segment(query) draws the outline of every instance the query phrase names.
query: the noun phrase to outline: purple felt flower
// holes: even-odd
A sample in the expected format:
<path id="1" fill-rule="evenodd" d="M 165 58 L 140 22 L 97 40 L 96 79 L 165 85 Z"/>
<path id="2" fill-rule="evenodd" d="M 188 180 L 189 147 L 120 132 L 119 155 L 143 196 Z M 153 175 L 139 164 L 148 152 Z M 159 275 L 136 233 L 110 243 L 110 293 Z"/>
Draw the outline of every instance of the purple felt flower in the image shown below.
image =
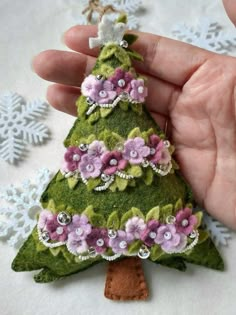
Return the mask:
<path id="1" fill-rule="evenodd" d="M 146 228 L 146 225 L 143 219 L 136 216 L 134 217 L 133 217 L 127 221 L 125 226 L 125 230 L 127 234 L 128 235 L 133 239 L 140 239 L 140 237 L 142 233 Z"/>
<path id="2" fill-rule="evenodd" d="M 109 239 L 109 245 L 112 249 L 114 253 L 118 253 L 123 254 L 127 253 L 129 243 L 133 240 L 131 236 L 126 233 L 125 231 L 119 230 L 117 232 L 117 236 L 114 238 Z"/>
<path id="3" fill-rule="evenodd" d="M 154 241 L 157 236 L 157 229 L 160 225 L 159 221 L 153 219 L 153 220 L 148 221 L 146 228 L 141 234 L 141 240 L 148 246 L 150 247 L 156 242 Z"/>
<path id="4" fill-rule="evenodd" d="M 142 79 L 135 80 L 135 79 L 130 82 L 131 86 L 130 96 L 136 101 L 139 102 L 144 102 L 147 95 L 147 88 L 144 84 L 144 80 Z"/>
<path id="5" fill-rule="evenodd" d="M 61 225 L 57 220 L 57 216 L 56 214 L 52 215 L 52 216 L 50 220 L 47 220 L 46 225 L 46 230 L 49 234 L 51 240 L 56 241 L 63 242 L 67 240 L 68 234 L 68 226 L 66 225 Z"/>
<path id="6" fill-rule="evenodd" d="M 95 76 L 91 75 L 89 75 L 83 82 L 81 86 L 81 91 L 83 95 L 88 97 L 95 102 L 101 104 L 111 103 L 115 98 L 117 95 L 116 91 L 114 91 L 113 83 L 107 80 L 98 80 Z"/>
<path id="7" fill-rule="evenodd" d="M 98 157 L 96 157 L 86 154 L 82 156 L 81 161 L 79 165 L 79 169 L 81 174 L 85 179 L 90 178 L 94 178 L 98 177 L 101 173 L 102 163 L 101 159 Z"/>
<path id="8" fill-rule="evenodd" d="M 81 160 L 81 158 L 84 153 L 84 152 L 79 149 L 79 148 L 75 146 L 70 146 L 72 147 L 68 147 L 66 152 L 64 156 L 64 162 L 63 169 L 67 169 L 69 171 L 74 171 L 78 169 L 78 166 Z"/>
<path id="9" fill-rule="evenodd" d="M 111 81 L 118 95 L 124 91 L 129 93 L 131 88 L 131 84 L 130 83 L 133 78 L 133 75 L 129 72 L 127 72 L 120 68 L 118 68 L 114 71 L 116 72 L 109 78 L 109 81 Z"/>
<path id="10" fill-rule="evenodd" d="M 52 221 L 53 219 L 53 214 L 48 210 L 44 210 L 40 212 L 38 223 L 38 226 L 40 229 L 44 229 L 46 226 L 47 222 Z"/>
<path id="11" fill-rule="evenodd" d="M 143 139 L 139 137 L 135 137 L 137 138 L 127 140 L 124 144 L 124 148 L 123 155 L 124 159 L 129 160 L 130 163 L 133 164 L 139 164 L 143 162 L 144 161 L 144 157 L 147 157 L 150 153 L 150 149 L 149 147 L 145 145 L 144 139 Z"/>
<path id="12" fill-rule="evenodd" d="M 70 252 L 75 255 L 78 254 L 80 254 L 86 252 L 89 248 L 87 243 L 86 240 L 81 240 L 78 236 L 71 233 L 72 234 L 69 234 L 67 243 L 66 245 L 69 251 Z"/>
<path id="13" fill-rule="evenodd" d="M 83 215 L 75 215 L 73 216 L 71 224 L 68 226 L 68 230 L 71 235 L 74 236 L 75 239 L 82 240 L 86 239 L 87 235 L 90 234 L 92 229 L 91 224 L 88 223 L 88 219 L 86 215 L 82 214 Z"/>
<path id="14" fill-rule="evenodd" d="M 118 151 L 110 151 L 112 152 L 107 152 L 103 154 L 102 158 L 103 166 L 103 173 L 107 174 L 108 175 L 114 174 L 117 170 L 122 170 L 126 167 L 128 162 L 122 157 L 122 153 Z"/>
<path id="15" fill-rule="evenodd" d="M 149 137 L 149 141 L 148 145 L 150 148 L 150 154 L 147 158 L 149 161 L 155 164 L 162 164 L 167 165 L 171 160 L 171 156 L 168 149 L 166 147 L 163 140 L 162 140 L 156 135 L 152 135 Z"/>
<path id="16" fill-rule="evenodd" d="M 176 220 L 175 224 L 176 228 L 177 231 L 186 235 L 188 235 L 194 230 L 194 226 L 197 224 L 197 220 L 196 216 L 192 214 L 192 210 L 189 208 L 185 208 L 178 211 L 178 213 L 176 215 Z"/>
<path id="17" fill-rule="evenodd" d="M 104 229 L 94 228 L 89 235 L 88 235 L 86 240 L 89 247 L 91 247 L 95 248 L 96 252 L 100 254 L 105 252 L 108 246 L 109 242 L 108 233 L 106 229 Z"/>
<path id="18" fill-rule="evenodd" d="M 187 243 L 187 236 L 183 234 L 176 231 L 176 227 L 172 224 L 167 224 L 169 225 L 163 225 L 159 227 L 157 231 L 157 235 L 155 239 L 155 243 L 160 244 L 161 248 L 166 252 L 170 253 L 174 252 L 178 252 L 184 249 Z"/>
<path id="19" fill-rule="evenodd" d="M 89 143 L 88 150 L 88 155 L 95 157 L 101 157 L 103 153 L 107 151 L 107 149 L 103 141 L 100 141 L 97 140 L 93 141 L 90 145 Z"/>

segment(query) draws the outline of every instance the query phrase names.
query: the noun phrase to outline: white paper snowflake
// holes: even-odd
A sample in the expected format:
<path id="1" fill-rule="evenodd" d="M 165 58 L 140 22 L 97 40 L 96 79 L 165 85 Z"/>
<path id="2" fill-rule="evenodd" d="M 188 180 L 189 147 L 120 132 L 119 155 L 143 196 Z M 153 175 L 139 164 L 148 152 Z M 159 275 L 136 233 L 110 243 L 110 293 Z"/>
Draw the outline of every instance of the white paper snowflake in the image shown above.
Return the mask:
<path id="1" fill-rule="evenodd" d="M 236 32 L 224 32 L 222 27 L 219 23 L 211 21 L 207 18 L 203 18 L 199 20 L 198 25 L 194 26 L 189 26 L 183 23 L 175 25 L 172 31 L 175 38 L 180 40 L 194 45 L 217 53 L 224 54 L 228 54 L 236 49 Z"/>
<path id="2" fill-rule="evenodd" d="M 36 144 L 43 143 L 49 136 L 48 128 L 37 120 L 43 118 L 47 111 L 48 107 L 48 104 L 38 99 L 27 103 L 18 93 L 7 92 L 0 95 L 0 158 L 8 162 L 13 163 L 23 158 L 27 143 L 32 144 Z"/>
<path id="3" fill-rule="evenodd" d="M 210 216 L 205 212 L 203 218 L 203 224 L 204 224 L 206 229 L 209 233 L 216 246 L 224 245 L 224 246 L 228 245 L 228 241 L 231 237 L 231 235 L 230 230 L 221 223 Z"/>
<path id="4" fill-rule="evenodd" d="M 138 29 L 139 27 L 139 20 L 137 16 L 136 15 L 139 11 L 141 8 L 142 4 L 142 0 L 118 0 L 114 1 L 108 0 L 100 0 L 100 3 L 105 6 L 105 5 L 109 5 L 111 4 L 114 8 L 127 14 L 128 20 L 127 24 L 129 29 Z M 88 24 L 87 23 L 86 15 L 83 15 L 82 12 L 83 9 L 88 6 L 89 1 L 87 0 L 83 0 L 81 1 L 80 2 L 80 10 L 73 5 L 73 9 L 72 14 L 73 18 L 77 21 L 75 22 L 82 25 Z M 98 24 L 99 20 L 98 22 L 99 15 L 96 13 L 93 14 L 93 19 L 92 23 L 94 24 Z M 119 15 L 119 13 L 110 13 L 112 14 L 108 14 L 109 18 L 114 21 Z M 72 6 L 72 1 L 70 0 L 64 0 L 68 3 L 67 4 Z"/>
<path id="5" fill-rule="evenodd" d="M 45 169 L 42 169 L 38 171 L 36 178 L 32 181 L 28 180 L 23 181 L 21 189 L 12 185 L 0 192 L 1 205 L 0 212 L 0 238 L 3 240 L 7 240 L 10 246 L 17 246 L 21 245 L 23 241 L 27 238 L 36 224 L 36 216 L 41 210 L 40 198 L 43 192 L 47 186 L 52 176 L 49 170 Z"/>

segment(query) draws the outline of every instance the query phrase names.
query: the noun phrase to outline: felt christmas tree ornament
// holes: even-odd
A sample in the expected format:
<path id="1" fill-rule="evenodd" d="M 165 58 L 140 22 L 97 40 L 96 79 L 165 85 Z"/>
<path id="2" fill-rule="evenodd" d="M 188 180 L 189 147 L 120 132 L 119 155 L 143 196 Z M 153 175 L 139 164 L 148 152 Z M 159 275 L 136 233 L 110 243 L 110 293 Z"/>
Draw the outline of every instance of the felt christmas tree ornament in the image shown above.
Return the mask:
<path id="1" fill-rule="evenodd" d="M 125 34 L 126 28 L 123 17 L 114 24 L 104 15 L 98 29 L 98 37 L 89 39 L 91 49 L 100 45 L 101 50 L 91 74 L 86 77 L 81 86 L 81 95 L 77 101 L 78 117 L 64 142 L 66 149 L 62 166 L 43 194 L 41 200 L 44 210 L 39 215 L 37 225 L 18 253 L 12 264 L 13 271 L 41 270 L 33 277 L 37 283 L 47 283 L 79 272 L 101 262 L 108 261 L 108 271 L 105 292 L 106 297 L 116 300 L 139 300 L 147 298 L 148 292 L 141 264 L 142 260 L 147 259 L 154 263 L 184 271 L 186 267 L 186 262 L 200 265 L 218 270 L 223 270 L 223 262 L 221 257 L 201 223 L 202 212 L 195 209 L 196 205 L 190 188 L 184 180 L 174 159 L 174 147 L 154 121 L 144 106 L 145 99 L 148 93 L 146 79 L 137 73 L 131 63 L 132 59 L 142 60 L 141 56 L 130 47 L 138 36 L 130 34 Z"/>

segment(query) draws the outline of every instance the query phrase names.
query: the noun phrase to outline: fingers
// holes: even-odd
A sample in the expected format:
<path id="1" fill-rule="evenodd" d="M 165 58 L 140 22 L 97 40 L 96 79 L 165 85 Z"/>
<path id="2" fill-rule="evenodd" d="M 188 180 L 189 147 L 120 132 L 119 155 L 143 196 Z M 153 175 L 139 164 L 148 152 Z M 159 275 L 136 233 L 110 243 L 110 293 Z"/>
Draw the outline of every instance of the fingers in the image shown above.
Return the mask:
<path id="1" fill-rule="evenodd" d="M 233 23 L 235 26 L 236 24 L 236 1 L 234 0 L 223 0 L 223 2 L 226 12 L 228 15 L 230 19 Z"/>
<path id="2" fill-rule="evenodd" d="M 95 58 L 81 54 L 56 50 L 49 50 L 41 53 L 34 58 L 32 66 L 36 73 L 41 77 L 46 80 L 58 83 L 71 85 L 74 86 L 79 86 L 83 80 L 86 74 L 90 73 L 95 63 Z"/>
<path id="3" fill-rule="evenodd" d="M 144 58 L 144 62 L 140 62 L 135 64 L 138 70 L 159 78 L 179 86 L 183 86 L 193 73 L 199 67 L 209 58 L 214 54 L 207 51 L 185 43 L 167 38 L 147 33 L 135 32 L 139 37 L 138 41 L 132 45 L 132 48 L 141 54 Z M 88 37 L 96 37 L 97 30 L 95 26 L 75 26 L 67 31 L 64 36 L 64 41 L 68 47 L 76 51 L 93 56 L 97 56 L 98 53 L 98 49 L 89 49 L 88 42 Z"/>
<path id="4" fill-rule="evenodd" d="M 79 88 L 63 85 L 58 84 L 54 84 L 50 86 L 49 85 L 47 92 L 47 99 L 50 104 L 56 109 L 64 112 L 71 115 L 76 116 L 77 116 L 76 100 L 77 100 L 80 95 L 80 91 Z"/>

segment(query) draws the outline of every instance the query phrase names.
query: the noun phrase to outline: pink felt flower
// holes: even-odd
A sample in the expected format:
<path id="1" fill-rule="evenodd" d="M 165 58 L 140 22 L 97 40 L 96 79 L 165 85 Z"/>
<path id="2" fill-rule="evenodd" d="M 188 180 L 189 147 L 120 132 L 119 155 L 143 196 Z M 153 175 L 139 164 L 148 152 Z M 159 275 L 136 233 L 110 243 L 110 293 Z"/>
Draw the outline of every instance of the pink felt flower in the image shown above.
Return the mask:
<path id="1" fill-rule="evenodd" d="M 129 72 L 127 72 L 120 68 L 116 68 L 115 72 L 112 77 L 109 78 L 109 81 L 111 81 L 118 95 L 124 91 L 129 93 L 131 88 L 131 84 L 130 83 L 133 78 L 133 75 Z"/>
<path id="2" fill-rule="evenodd" d="M 88 223 L 88 219 L 86 215 L 82 214 L 83 215 L 75 215 L 73 216 L 71 224 L 68 226 L 68 230 L 71 235 L 76 239 L 82 240 L 86 239 L 87 235 L 90 234 L 92 229 L 91 224 Z"/>
<path id="3" fill-rule="evenodd" d="M 107 149 L 103 141 L 100 141 L 97 140 L 93 141 L 90 145 L 89 143 L 88 150 L 88 155 L 96 157 L 101 157 L 103 153 L 107 151 Z"/>
<path id="4" fill-rule="evenodd" d="M 66 244 L 68 251 L 75 255 L 85 253 L 89 248 L 87 243 L 86 240 L 82 240 L 77 236 L 73 234 L 69 234 L 67 243 Z"/>
<path id="5" fill-rule="evenodd" d="M 81 161 L 79 165 L 79 169 L 81 174 L 85 179 L 90 178 L 94 178 L 98 177 L 101 173 L 102 163 L 101 159 L 98 157 L 96 157 L 86 154 L 82 156 Z"/>
<path id="6" fill-rule="evenodd" d="M 153 134 L 149 137 L 149 141 L 148 145 L 150 148 L 150 154 L 147 158 L 149 161 L 155 164 L 159 164 L 166 165 L 171 161 L 171 156 L 168 149 L 166 147 L 163 140 L 161 140 L 158 136 Z"/>
<path id="7" fill-rule="evenodd" d="M 192 214 L 192 210 L 189 208 L 185 208 L 181 210 L 176 214 L 176 220 L 175 224 L 176 228 L 177 231 L 186 235 L 188 235 L 194 230 L 194 226 L 197 224 L 197 220 L 196 216 Z"/>
<path id="8" fill-rule="evenodd" d="M 157 229 L 160 225 L 159 221 L 153 219 L 153 220 L 148 221 L 146 228 L 141 234 L 141 240 L 148 246 L 150 247 L 156 242 L 154 241 L 157 236 Z"/>
<path id="9" fill-rule="evenodd" d="M 146 225 L 143 219 L 136 216 L 134 217 L 133 217 L 127 221 L 125 226 L 125 230 L 127 234 L 128 235 L 133 239 L 140 239 L 140 237 L 142 233 L 146 228 Z"/>
<path id="10" fill-rule="evenodd" d="M 108 175 L 114 174 L 117 170 L 124 170 L 127 165 L 127 161 L 122 157 L 122 153 L 118 151 L 110 151 L 112 152 L 107 152 L 103 154 L 102 159 L 103 165 L 103 173 L 107 174 Z"/>
<path id="11" fill-rule="evenodd" d="M 88 236 L 86 240 L 88 245 L 89 246 L 95 248 L 95 251 L 100 254 L 105 252 L 108 247 L 109 239 L 107 230 L 105 229 L 94 228 Z"/>
<path id="12" fill-rule="evenodd" d="M 45 210 L 41 211 L 39 215 L 38 226 L 40 229 L 44 229 L 46 226 L 47 222 L 52 221 L 53 219 L 53 214 L 48 210 Z"/>
<path id="13" fill-rule="evenodd" d="M 147 88 L 144 84 L 144 80 L 142 79 L 134 80 L 136 79 L 132 80 L 130 84 L 131 84 L 130 97 L 131 95 L 132 99 L 136 101 L 141 103 L 145 101 L 145 99 L 147 96 Z"/>
<path id="14" fill-rule="evenodd" d="M 95 77 L 96 76 L 90 75 L 84 80 L 84 81 L 81 86 L 81 91 L 84 96 L 88 97 L 93 101 L 97 103 L 102 104 L 110 103 L 114 100 L 117 95 L 116 91 L 114 91 L 113 83 L 107 80 L 100 80 Z"/>
<path id="15" fill-rule="evenodd" d="M 169 253 L 178 252 L 184 249 L 187 243 L 187 237 L 185 234 L 179 233 L 176 231 L 176 227 L 172 224 L 166 224 L 168 225 L 163 225 L 159 227 L 157 231 L 157 235 L 155 239 L 155 243 L 160 244 L 160 245 L 163 250 L 164 251 Z"/>
<path id="16" fill-rule="evenodd" d="M 80 147 L 72 146 L 70 147 L 68 147 L 66 152 L 64 156 L 64 163 L 62 168 L 66 171 L 72 171 L 72 172 L 78 169 L 79 164 L 81 160 L 82 155 L 85 153 L 78 148 Z"/>
<path id="17" fill-rule="evenodd" d="M 119 230 L 117 232 L 117 236 L 114 238 L 110 238 L 109 241 L 109 245 L 112 249 L 114 253 L 118 253 L 123 254 L 127 253 L 128 249 L 129 242 L 130 244 L 132 240 L 133 240 L 131 236 L 126 233 L 125 231 Z"/>
<path id="18" fill-rule="evenodd" d="M 143 162 L 144 161 L 144 157 L 147 157 L 150 153 L 150 149 L 149 147 L 145 145 L 144 139 L 143 139 L 139 137 L 135 137 L 137 138 L 127 140 L 124 144 L 124 148 L 123 155 L 124 159 L 129 160 L 130 163 L 133 164 L 139 164 Z"/>
<path id="19" fill-rule="evenodd" d="M 47 220 L 46 225 L 46 230 L 49 234 L 51 240 L 56 241 L 63 242 L 67 240 L 68 234 L 68 225 L 61 225 L 57 220 L 57 216 L 55 213 L 51 218 L 50 220 Z"/>

